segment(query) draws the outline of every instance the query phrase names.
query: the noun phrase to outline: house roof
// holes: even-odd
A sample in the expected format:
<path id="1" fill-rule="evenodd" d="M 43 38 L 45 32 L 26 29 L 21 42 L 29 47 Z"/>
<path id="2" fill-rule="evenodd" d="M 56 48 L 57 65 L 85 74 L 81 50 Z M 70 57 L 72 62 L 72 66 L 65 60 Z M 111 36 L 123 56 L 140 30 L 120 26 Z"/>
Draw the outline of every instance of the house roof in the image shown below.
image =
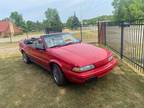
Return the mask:
<path id="1" fill-rule="evenodd" d="M 7 31 L 7 30 L 9 26 L 9 25 L 8 21 L 0 21 L 0 32 L 3 32 Z"/>

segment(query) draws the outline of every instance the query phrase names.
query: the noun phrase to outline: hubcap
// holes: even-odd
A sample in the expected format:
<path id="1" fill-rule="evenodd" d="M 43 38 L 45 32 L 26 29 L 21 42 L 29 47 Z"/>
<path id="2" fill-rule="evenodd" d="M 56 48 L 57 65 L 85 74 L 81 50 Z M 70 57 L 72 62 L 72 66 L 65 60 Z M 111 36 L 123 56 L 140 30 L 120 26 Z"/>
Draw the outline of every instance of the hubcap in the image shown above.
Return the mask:
<path id="1" fill-rule="evenodd" d="M 57 69 L 55 67 L 53 71 L 53 76 L 55 81 L 58 82 L 58 80 Z"/>
<path id="2" fill-rule="evenodd" d="M 57 83 L 58 79 L 57 81 L 57 77 L 58 76 L 54 75 L 54 79 Z"/>
<path id="3" fill-rule="evenodd" d="M 27 60 L 27 58 L 25 54 L 23 54 L 23 61 L 26 62 Z"/>

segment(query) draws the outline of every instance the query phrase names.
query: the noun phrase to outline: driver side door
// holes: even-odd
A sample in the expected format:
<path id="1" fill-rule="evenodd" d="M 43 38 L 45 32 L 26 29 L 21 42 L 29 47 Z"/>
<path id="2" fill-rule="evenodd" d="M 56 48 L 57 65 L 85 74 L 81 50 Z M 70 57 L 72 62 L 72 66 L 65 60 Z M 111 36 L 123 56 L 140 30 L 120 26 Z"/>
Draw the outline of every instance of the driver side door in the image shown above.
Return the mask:
<path id="1" fill-rule="evenodd" d="M 32 52 L 31 52 L 33 56 L 34 60 L 34 62 L 40 65 L 45 68 L 49 67 L 48 66 L 49 57 L 46 50 L 44 48 L 44 44 L 43 43 L 39 41 L 39 39 L 35 41 L 34 42 L 34 47 L 32 48 Z"/>

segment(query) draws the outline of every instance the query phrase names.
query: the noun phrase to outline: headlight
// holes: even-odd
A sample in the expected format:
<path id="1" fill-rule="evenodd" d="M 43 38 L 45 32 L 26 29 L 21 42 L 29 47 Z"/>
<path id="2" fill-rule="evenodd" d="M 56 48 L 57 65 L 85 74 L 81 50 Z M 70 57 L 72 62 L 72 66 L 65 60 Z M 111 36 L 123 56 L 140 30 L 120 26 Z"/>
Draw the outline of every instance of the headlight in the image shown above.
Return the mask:
<path id="1" fill-rule="evenodd" d="M 95 68 L 95 65 L 86 65 L 88 66 L 78 67 L 74 67 L 72 70 L 72 71 L 77 72 L 82 72 L 91 70 Z"/>
<path id="2" fill-rule="evenodd" d="M 110 56 L 108 59 L 109 63 L 111 60 L 112 62 L 113 56 Z"/>

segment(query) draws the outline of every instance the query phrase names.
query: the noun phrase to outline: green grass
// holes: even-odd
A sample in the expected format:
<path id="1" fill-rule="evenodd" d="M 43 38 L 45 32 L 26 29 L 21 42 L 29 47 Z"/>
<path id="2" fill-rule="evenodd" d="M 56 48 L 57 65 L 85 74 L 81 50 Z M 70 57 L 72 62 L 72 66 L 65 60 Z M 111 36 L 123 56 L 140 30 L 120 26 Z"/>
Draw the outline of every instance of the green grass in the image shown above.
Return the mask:
<path id="1" fill-rule="evenodd" d="M 144 96 L 144 76 L 139 75 L 134 72 L 124 64 L 119 61 L 119 65 L 108 75 L 96 81 L 90 82 L 82 85 L 70 84 L 64 87 L 60 87 L 56 86 L 48 72 L 40 67 L 34 64 L 30 64 L 28 65 L 22 62 L 20 54 L 18 50 L 17 43 L 10 44 L 6 44 L 2 43 L 4 44 L 0 44 L 0 108 L 144 108 L 144 102 L 143 104 Z"/>

